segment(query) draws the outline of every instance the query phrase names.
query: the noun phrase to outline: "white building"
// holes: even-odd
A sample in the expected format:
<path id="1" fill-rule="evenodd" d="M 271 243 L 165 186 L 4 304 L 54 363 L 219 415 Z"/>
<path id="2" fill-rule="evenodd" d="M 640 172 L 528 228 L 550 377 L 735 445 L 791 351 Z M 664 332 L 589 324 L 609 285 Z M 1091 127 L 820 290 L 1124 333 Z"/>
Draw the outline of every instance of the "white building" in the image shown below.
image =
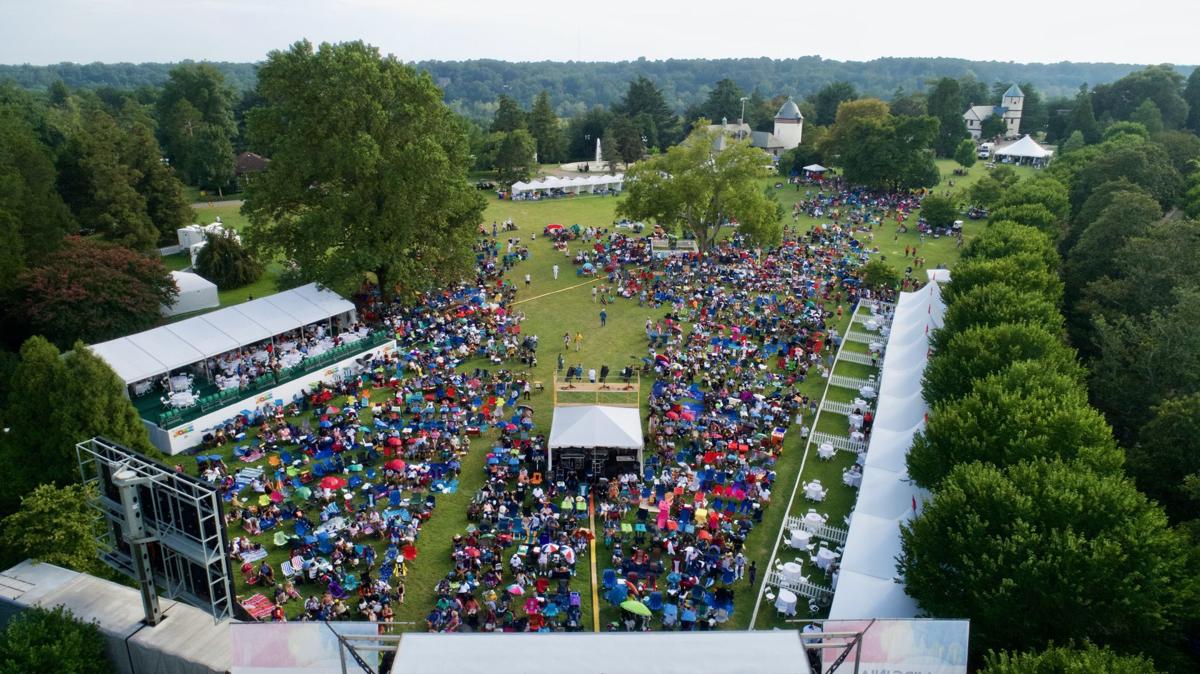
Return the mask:
<path id="1" fill-rule="evenodd" d="M 720 124 L 709 125 L 709 130 L 719 130 L 724 133 L 714 142 L 714 149 L 718 151 L 725 149 L 727 136 L 737 140 L 749 139 L 751 146 L 762 149 L 777 159 L 785 152 L 801 144 L 803 131 L 803 116 L 795 102 L 790 97 L 775 115 L 773 132 L 753 131 L 749 125 L 740 120 L 736 123 L 730 123 L 724 118 Z"/>
<path id="2" fill-rule="evenodd" d="M 982 134 L 982 124 L 984 120 L 994 115 L 1000 115 L 1006 123 L 1005 138 L 1016 138 L 1020 136 L 1020 125 L 1023 108 L 1024 95 L 1018 85 L 1014 84 L 1003 94 L 1000 106 L 972 105 L 963 115 L 968 131 L 973 138 L 979 140 Z"/>

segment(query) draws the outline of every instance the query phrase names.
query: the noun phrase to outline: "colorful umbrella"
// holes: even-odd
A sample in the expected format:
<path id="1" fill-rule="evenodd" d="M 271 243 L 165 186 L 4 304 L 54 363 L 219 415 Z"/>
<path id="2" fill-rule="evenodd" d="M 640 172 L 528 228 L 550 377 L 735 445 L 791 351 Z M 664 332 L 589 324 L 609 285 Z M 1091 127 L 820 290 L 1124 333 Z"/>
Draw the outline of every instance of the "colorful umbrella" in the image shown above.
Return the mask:
<path id="1" fill-rule="evenodd" d="M 626 600 L 619 605 L 624 610 L 625 610 L 637 615 L 648 617 L 652 615 L 651 610 L 640 601 L 632 600 Z"/>
<path id="2" fill-rule="evenodd" d="M 508 594 L 515 596 L 520 596 L 524 594 L 524 589 L 520 585 L 516 584 L 512 584 L 507 588 Z"/>
<path id="3" fill-rule="evenodd" d="M 392 447 L 397 447 L 402 445 L 403 443 L 402 439 L 396 436 L 388 437 L 387 444 Z"/>
<path id="4" fill-rule="evenodd" d="M 295 490 L 294 494 L 297 498 L 305 500 L 309 498 L 312 492 L 310 488 L 306 486 L 301 486 Z"/>
<path id="5" fill-rule="evenodd" d="M 395 471 L 403 471 L 406 465 L 404 461 L 400 459 L 392 459 L 385 463 L 385 468 Z"/>
<path id="6" fill-rule="evenodd" d="M 338 407 L 334 406 L 329 406 L 326 411 L 327 414 L 337 414 L 341 411 Z"/>
<path id="7" fill-rule="evenodd" d="M 269 496 L 271 502 L 278 503 L 283 502 L 284 498 L 282 492 L 278 491 L 273 491 Z"/>
<path id="8" fill-rule="evenodd" d="M 331 475 L 323 478 L 319 481 L 319 486 L 324 489 L 339 489 L 346 486 L 347 482 L 342 478 Z"/>

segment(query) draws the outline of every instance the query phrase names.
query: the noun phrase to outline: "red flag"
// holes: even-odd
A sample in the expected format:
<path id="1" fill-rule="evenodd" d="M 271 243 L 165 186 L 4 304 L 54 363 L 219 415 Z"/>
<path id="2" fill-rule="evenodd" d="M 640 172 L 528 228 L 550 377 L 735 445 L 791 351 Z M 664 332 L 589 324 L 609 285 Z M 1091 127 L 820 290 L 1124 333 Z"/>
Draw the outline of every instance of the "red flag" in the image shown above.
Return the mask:
<path id="1" fill-rule="evenodd" d="M 912 499 L 912 506 L 914 513 L 917 511 L 917 502 L 915 496 L 913 496 Z"/>

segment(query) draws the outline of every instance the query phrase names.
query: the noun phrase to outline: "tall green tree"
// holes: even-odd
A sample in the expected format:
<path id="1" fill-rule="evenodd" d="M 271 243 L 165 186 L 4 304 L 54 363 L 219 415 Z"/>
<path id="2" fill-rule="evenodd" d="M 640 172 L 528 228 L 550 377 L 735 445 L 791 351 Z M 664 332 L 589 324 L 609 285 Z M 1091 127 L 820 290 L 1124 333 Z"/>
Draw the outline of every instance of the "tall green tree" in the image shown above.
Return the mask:
<path id="1" fill-rule="evenodd" d="M 1054 300 L 1034 290 L 1026 290 L 1002 281 L 995 281 L 973 287 L 957 295 L 946 311 L 942 328 L 933 334 L 931 341 L 935 349 L 944 344 L 954 335 L 971 327 L 982 326 L 994 326 L 1008 323 L 1027 322 L 1042 326 L 1053 332 L 1061 332 L 1063 328 L 1063 318 Z"/>
<path id="2" fill-rule="evenodd" d="M 1137 442 L 1130 447 L 1128 454 L 1128 470 L 1140 489 L 1151 498 L 1162 504 L 1173 521 L 1180 522 L 1200 519 L 1200 503 L 1194 491 L 1185 486 L 1188 479 L 1200 479 L 1200 452 L 1195 451 L 1196 438 L 1200 436 L 1200 394 L 1193 393 L 1181 397 L 1167 399 L 1153 409 L 1153 417 L 1139 430 Z"/>
<path id="3" fill-rule="evenodd" d="M 1078 209 L 1091 193 L 1103 183 L 1123 178 L 1146 189 L 1162 207 L 1167 208 L 1174 205 L 1183 190 L 1183 179 L 1172 165 L 1170 157 L 1158 143 L 1130 141 L 1109 147 L 1102 147 L 1102 152 L 1081 167 L 1071 184 L 1071 202 L 1074 209 Z"/>
<path id="4" fill-rule="evenodd" d="M 1112 431 L 1100 413 L 1089 405 L 1086 392 L 1077 379 L 1043 369 L 1042 364 L 1035 360 L 1017 363 L 1002 371 L 976 381 L 968 395 L 933 407 L 927 426 L 915 436 L 907 458 L 909 474 L 918 485 L 936 490 L 956 465 L 977 462 L 1003 467 L 1022 461 L 1059 458 L 1080 463 L 1103 474 L 1120 475 L 1124 457 L 1113 439 Z"/>
<path id="5" fill-rule="evenodd" d="M 272 159 L 271 168 L 249 184 L 243 209 L 253 223 L 248 242 L 266 258 L 280 252 L 297 263 L 305 275 L 342 291 L 356 287 L 367 273 L 372 274 L 387 299 L 398 289 L 409 293 L 443 285 L 470 273 L 473 263 L 471 245 L 485 202 L 465 178 L 470 162 L 466 138 L 430 77 L 361 42 L 314 46 L 300 41 L 286 51 L 273 51 L 258 72 L 259 91 L 265 102 L 249 113 L 247 125 L 252 144 Z"/>
<path id="6" fill-rule="evenodd" d="M 1003 469 L 979 463 L 956 466 L 918 517 L 901 527 L 902 549 L 899 566 L 909 594 L 931 615 L 967 617 L 971 620 L 971 648 L 978 653 L 997 648 L 1030 649 L 1086 638 L 1119 650 L 1165 653 L 1180 645 L 1183 623 L 1196 596 L 1196 565 L 1185 534 L 1168 527 L 1165 515 L 1121 475 L 1095 473 L 1070 462 L 1025 462 Z"/>
<path id="7" fill-rule="evenodd" d="M 1107 274 L 1111 269 L 1121 248 L 1130 238 L 1146 233 L 1151 225 L 1161 219 L 1164 214 L 1156 201 L 1143 191 L 1114 192 L 1110 204 L 1101 212 L 1096 220 L 1088 225 L 1065 257 L 1063 276 L 1066 282 L 1068 301 L 1073 304 L 1080 296 L 1087 285 Z"/>
<path id="8" fill-rule="evenodd" d="M 1096 317 L 1102 316 L 1112 321 L 1124 316 L 1143 316 L 1154 310 L 1164 310 L 1176 302 L 1175 290 L 1197 285 L 1200 280 L 1200 222 L 1183 219 L 1166 219 L 1151 224 L 1142 234 L 1131 236 L 1112 257 L 1113 261 L 1104 278 L 1092 282 L 1084 290 L 1076 310 L 1082 315 Z"/>
<path id="9" fill-rule="evenodd" d="M 1166 65 L 1154 65 L 1133 72 L 1110 84 L 1097 86 L 1094 95 L 1097 113 L 1102 116 L 1106 114 L 1117 120 L 1131 119 L 1135 110 L 1147 99 L 1151 100 L 1161 113 L 1162 119 L 1167 128 L 1179 128 L 1185 124 L 1189 113 L 1188 105 L 1182 95 L 1184 79 L 1173 67 Z"/>
<path id="10" fill-rule="evenodd" d="M 853 183 L 878 189 L 899 190 L 914 189 L 936 185 L 941 178 L 929 147 L 936 137 L 937 121 L 931 117 L 892 117 L 889 112 L 885 117 L 864 119 L 856 122 L 844 132 L 836 126 L 829 136 L 837 138 L 836 147 L 840 148 L 835 162 L 844 169 L 845 177 Z"/>
<path id="11" fill-rule="evenodd" d="M 1048 236 L 1035 228 L 1010 221 L 993 222 L 965 246 L 962 255 L 962 260 L 987 259 L 995 259 L 1015 255 L 1030 255 L 1042 261 L 1045 270 L 1053 271 L 1058 269 L 1061 261 L 1053 242 Z"/>
<path id="12" fill-rule="evenodd" d="M 534 172 L 536 167 L 535 162 L 536 142 L 533 136 L 523 128 L 508 132 L 498 132 L 493 134 L 494 150 L 492 156 L 498 179 L 502 184 L 509 185 L 519 181 L 528 180 Z"/>
<path id="13" fill-rule="evenodd" d="M 619 116 L 614 119 L 606 138 L 611 138 L 616 155 L 626 166 L 640 159 L 645 153 L 646 142 L 639 125 L 629 118 Z"/>
<path id="14" fill-rule="evenodd" d="M 263 266 L 252 253 L 243 246 L 235 233 L 231 231 L 220 233 L 207 233 L 206 244 L 196 256 L 196 270 L 200 275 L 216 284 L 221 290 L 240 288 L 256 281 L 262 274 Z"/>
<path id="15" fill-rule="evenodd" d="M 1163 116 L 1158 107 L 1152 99 L 1146 99 L 1136 108 L 1130 113 L 1129 120 L 1136 123 L 1142 124 L 1150 134 L 1157 134 L 1164 130 L 1164 125 Z"/>
<path id="16" fill-rule="evenodd" d="M 0 671 L 4 674 L 23 674 L 35 672 L 55 672 L 61 674 L 108 674 L 117 671 L 109 660 L 105 637 L 96 624 L 81 623 L 63 604 L 50 609 L 39 607 L 27 609 L 14 617 L 0 634 Z"/>
<path id="17" fill-rule="evenodd" d="M 1188 106 L 1188 115 L 1186 121 L 1186 128 L 1195 133 L 1200 133 L 1200 68 L 1195 68 L 1189 76 L 1187 80 L 1182 96 L 1185 102 Z"/>
<path id="18" fill-rule="evenodd" d="M 639 125 L 641 131 L 647 138 L 646 146 L 664 150 L 680 139 L 680 121 L 667 102 L 660 88 L 651 80 L 642 75 L 630 82 L 624 97 L 612 108 L 615 114 L 643 120 Z"/>
<path id="19" fill-rule="evenodd" d="M 125 133 L 123 152 L 126 162 L 132 170 L 135 180 L 132 187 L 145 199 L 146 214 L 155 227 L 158 236 L 157 244 L 168 245 L 177 241 L 177 230 L 193 222 L 194 213 L 184 193 L 182 184 L 167 165 L 160 161 L 159 146 L 150 128 L 137 124 Z"/>
<path id="20" fill-rule="evenodd" d="M 1052 646 L 1042 651 L 1019 653 L 1004 651 L 987 653 L 980 674 L 1092 674 L 1100 672 L 1107 674 L 1157 674 L 1162 670 L 1156 669 L 1152 661 L 1141 655 L 1121 655 L 1109 649 L 1088 643 L 1081 647 Z"/>
<path id="21" fill-rule="evenodd" d="M 956 162 L 961 166 L 965 168 L 969 168 L 975 164 L 977 160 L 977 154 L 975 142 L 969 138 L 961 141 L 955 150 L 953 157 Z"/>
<path id="22" fill-rule="evenodd" d="M 966 105 L 963 100 L 959 81 L 946 77 L 937 80 L 928 97 L 928 114 L 939 121 L 938 131 L 932 147 L 939 156 L 951 157 L 961 141 L 969 137 L 963 116 Z"/>
<path id="23" fill-rule="evenodd" d="M 1101 135 L 1100 128 L 1096 120 L 1092 100 L 1092 95 L 1089 91 L 1086 84 L 1082 84 L 1075 99 L 1071 115 L 1069 127 L 1070 132 L 1079 131 L 1083 136 L 1084 141 L 1088 144 L 1099 142 Z"/>
<path id="24" fill-rule="evenodd" d="M 1018 181 L 1019 177 L 1012 167 L 1001 165 L 990 171 L 972 185 L 969 192 L 972 204 L 989 208 L 998 203 L 1009 187 Z"/>
<path id="25" fill-rule="evenodd" d="M 950 306 L 960 297 L 976 287 L 996 282 L 1005 283 L 1026 291 L 1036 292 L 1055 303 L 1062 299 L 1063 285 L 1055 270 L 1046 268 L 1044 256 L 1039 254 L 1015 253 L 1000 258 L 986 259 L 975 258 L 961 261 L 955 268 L 951 283 L 944 288 L 943 294 Z"/>
<path id="26" fill-rule="evenodd" d="M 0 235 L 3 239 L 0 249 L 0 258 L 9 272 L 0 281 L 0 291 L 9 289 L 16 273 L 24 267 L 27 261 L 36 262 L 59 245 L 64 236 L 75 229 L 74 218 L 56 191 L 56 172 L 48 149 L 39 140 L 33 128 L 13 110 L 0 106 Z"/>
<path id="27" fill-rule="evenodd" d="M 6 565 L 16 564 L 27 558 L 53 564 L 85 573 L 105 574 L 105 567 L 100 558 L 99 537 L 103 532 L 102 519 L 89 502 L 95 495 L 83 484 L 69 484 L 60 488 L 50 484 L 42 484 L 20 498 L 20 509 L 4 518 L 0 529 L 3 533 L 3 540 L 0 545 Z"/>
<path id="28" fill-rule="evenodd" d="M 954 199 L 950 197 L 931 194 L 922 199 L 920 214 L 931 227 L 949 227 L 958 217 L 959 211 Z"/>
<path id="29" fill-rule="evenodd" d="M 853 85 L 846 82 L 834 82 L 824 86 L 813 95 L 810 100 L 814 107 L 816 113 L 813 122 L 822 126 L 832 125 L 835 121 L 839 107 L 842 103 L 855 100 L 859 98 L 858 92 Z"/>
<path id="30" fill-rule="evenodd" d="M 715 122 L 725 118 L 731 122 L 736 121 L 741 114 L 742 106 L 741 98 L 745 96 L 744 92 L 736 82 L 729 78 L 723 78 L 717 82 L 699 109 L 699 115 Z"/>
<path id="31" fill-rule="evenodd" d="M 234 174 L 234 142 L 239 133 L 234 111 L 238 96 L 226 82 L 223 73 L 212 65 L 190 63 L 179 65 L 171 70 L 156 103 L 164 148 L 173 165 L 190 183 L 220 191 L 231 182 Z"/>
<path id="32" fill-rule="evenodd" d="M 781 206 L 761 190 L 758 179 L 765 175 L 766 154 L 743 141 L 731 141 L 721 153 L 712 151 L 718 132 L 698 126 L 684 142 L 669 149 L 666 153 L 635 164 L 626 174 L 626 196 L 617 206 L 618 215 L 635 220 L 652 220 L 671 230 L 682 229 L 695 237 L 701 250 L 708 250 L 722 228 L 732 222 L 738 222 L 738 232 L 753 242 L 768 245 L 778 240 L 781 233 Z"/>
<path id="33" fill-rule="evenodd" d="M 551 105 L 548 93 L 543 90 L 535 100 L 529 119 L 529 130 L 536 143 L 537 151 L 537 162 L 542 163 L 557 163 L 565 159 L 566 147 L 566 140 L 558 118 Z"/>
<path id="34" fill-rule="evenodd" d="M 996 326 L 979 326 L 967 329 L 953 336 L 930 360 L 923 377 L 924 399 L 932 405 L 953 400 L 969 394 L 976 380 L 1005 369 L 1019 361 L 1033 360 L 1038 362 L 1044 370 L 1069 376 L 1078 381 L 1083 382 L 1084 372 L 1076 360 L 1074 351 L 1064 344 L 1060 337 L 1042 326 L 1031 324 L 1005 324 Z"/>
<path id="35" fill-rule="evenodd" d="M 507 95 L 501 95 L 497 101 L 497 109 L 494 116 L 491 131 L 496 132 L 507 133 L 528 128 L 527 114 L 516 100 Z"/>

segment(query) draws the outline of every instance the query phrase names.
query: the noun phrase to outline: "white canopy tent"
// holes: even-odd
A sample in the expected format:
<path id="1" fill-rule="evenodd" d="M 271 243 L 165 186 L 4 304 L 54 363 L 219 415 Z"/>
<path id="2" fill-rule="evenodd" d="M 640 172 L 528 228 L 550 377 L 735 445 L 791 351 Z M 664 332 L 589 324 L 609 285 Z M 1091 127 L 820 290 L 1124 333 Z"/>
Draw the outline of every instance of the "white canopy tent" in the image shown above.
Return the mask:
<path id="1" fill-rule="evenodd" d="M 531 192 L 557 189 L 566 191 L 574 194 L 594 192 L 598 188 L 605 188 L 618 191 L 623 188 L 624 174 L 619 173 L 614 175 L 602 174 L 587 175 L 572 177 L 565 177 L 551 176 L 541 179 L 517 182 L 511 186 L 511 191 L 514 196 Z"/>
<path id="2" fill-rule="evenodd" d="M 995 155 L 998 159 L 1021 163 L 1044 165 L 1052 157 L 1053 152 L 1041 147 L 1030 135 L 1026 135 L 1019 140 L 996 150 Z"/>
<path id="3" fill-rule="evenodd" d="M 702 632 L 589 633 L 447 634 L 407 633 L 400 641 L 392 670 L 413 674 L 452 672 L 458 674 L 514 674 L 545 669 L 576 674 L 596 674 L 616 672 L 637 672 L 641 674 L 693 674 L 697 672 L 805 674 L 811 672 L 799 630 L 721 631 Z"/>
<path id="4" fill-rule="evenodd" d="M 643 449 L 644 445 L 639 408 L 596 405 L 562 405 L 554 409 L 549 445 L 550 449 L 572 447 L 589 448 Z"/>
<path id="5" fill-rule="evenodd" d="M 90 346 L 92 351 L 106 361 L 127 385 L 202 361 L 208 358 L 315 323 L 354 313 L 354 305 L 331 291 L 311 284 L 150 330 Z"/>
<path id="6" fill-rule="evenodd" d="M 166 316 L 173 316 L 211 308 L 219 306 L 219 299 L 216 285 L 208 280 L 195 273 L 178 271 L 172 271 L 171 274 L 179 290 L 179 294 L 175 302 L 171 305 L 162 307 L 162 313 Z"/>
<path id="7" fill-rule="evenodd" d="M 928 493 L 909 482 L 905 460 L 915 433 L 923 427 L 928 407 L 921 395 L 921 374 L 928 360 L 930 334 L 941 326 L 944 307 L 938 282 L 932 281 L 913 293 L 902 293 L 897 302 L 880 375 L 881 380 L 876 419 L 865 462 L 858 501 L 853 511 L 830 615 L 831 619 L 889 618 L 912 618 L 920 614 L 916 602 L 905 593 L 895 567 L 900 548 L 900 524 L 915 514 Z"/>
<path id="8" fill-rule="evenodd" d="M 812 164 L 804 167 L 803 166 L 803 170 L 810 173 L 822 173 L 828 170 L 827 168 L 819 164 Z"/>

